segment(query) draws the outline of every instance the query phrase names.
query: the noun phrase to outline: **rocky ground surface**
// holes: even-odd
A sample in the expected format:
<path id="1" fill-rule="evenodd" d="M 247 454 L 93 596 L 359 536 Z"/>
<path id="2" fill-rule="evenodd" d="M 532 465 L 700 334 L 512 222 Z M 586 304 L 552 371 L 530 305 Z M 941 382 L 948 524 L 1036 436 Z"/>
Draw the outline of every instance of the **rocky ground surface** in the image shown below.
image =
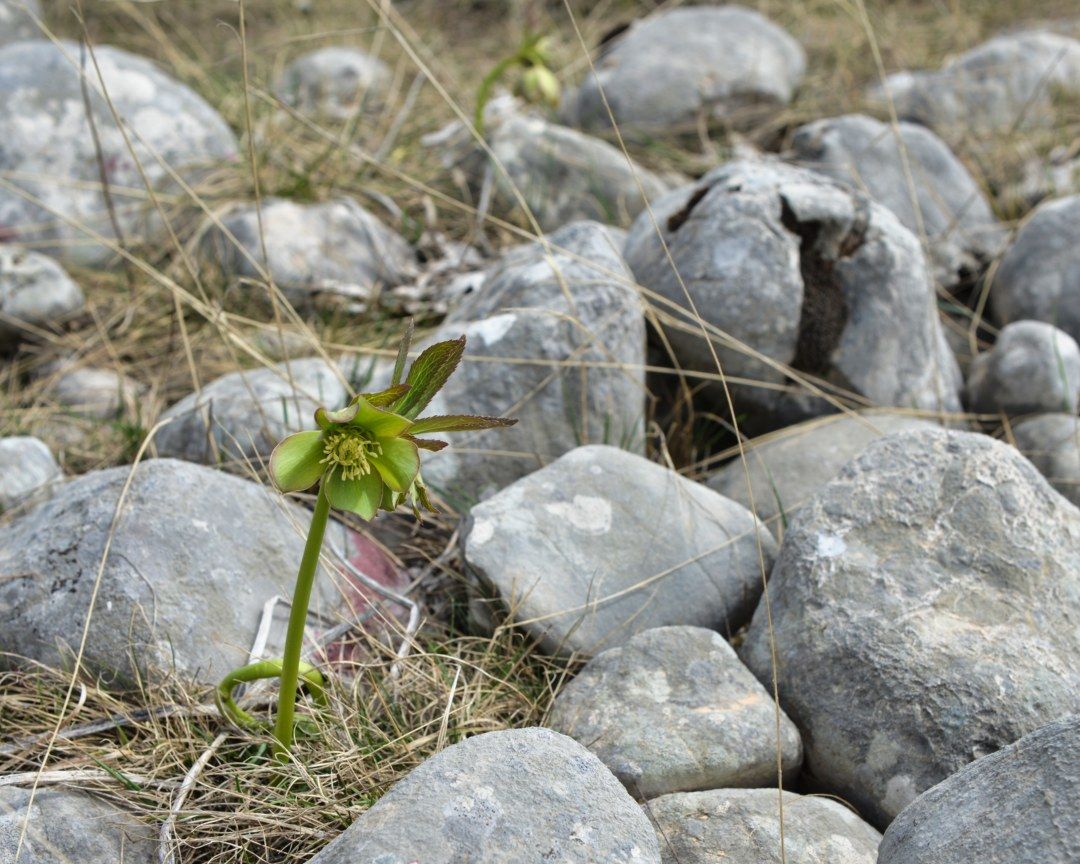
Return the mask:
<path id="1" fill-rule="evenodd" d="M 836 71 L 843 40 L 802 4 L 775 5 L 586 4 L 571 28 L 559 4 L 521 3 L 556 33 L 524 75 L 552 56 L 562 100 L 544 105 L 531 85 L 447 111 L 449 67 L 416 33 L 467 43 L 450 20 L 463 15 L 482 52 L 460 58 L 465 81 L 478 83 L 498 59 L 481 32 L 519 19 L 482 1 L 455 10 L 387 3 L 369 27 L 329 25 L 312 3 L 224 5 L 196 36 L 184 11 L 124 3 L 82 25 L 64 4 L 0 0 L 0 861 L 20 864 L 269 861 L 321 864 L 952 864 L 1080 861 L 1080 173 L 1080 23 L 1048 1 L 906 62 L 890 47 L 882 70 Z M 331 522 L 310 616 L 308 651 L 331 677 L 329 704 L 305 703 L 305 750 L 286 766 L 269 759 L 265 731 L 226 728 L 207 691 L 232 666 L 278 652 L 312 497 L 274 492 L 264 469 L 277 440 L 314 425 L 313 411 L 388 384 L 402 318 L 417 319 L 419 347 L 465 334 L 463 365 L 428 413 L 517 417 L 517 426 L 464 433 L 423 463 L 440 515 L 418 529 L 409 513 Z M 292 30 L 272 64 L 269 34 L 283 15 Z M 264 41 L 221 43 L 213 28 Z M 267 695 L 254 686 L 245 698 L 265 713 Z M 873 7 L 869 23 L 889 26 L 889 11 Z M 842 78 L 853 96 L 829 100 Z"/>

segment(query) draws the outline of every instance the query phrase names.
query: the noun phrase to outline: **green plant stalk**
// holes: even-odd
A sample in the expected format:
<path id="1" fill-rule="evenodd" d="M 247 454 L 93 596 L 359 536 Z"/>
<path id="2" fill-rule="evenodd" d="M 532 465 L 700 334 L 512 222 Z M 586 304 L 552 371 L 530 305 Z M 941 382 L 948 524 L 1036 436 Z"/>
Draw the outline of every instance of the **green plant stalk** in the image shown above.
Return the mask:
<path id="1" fill-rule="evenodd" d="M 500 78 L 514 65 L 521 61 L 521 53 L 516 53 L 499 62 L 483 79 L 477 94 L 477 103 L 474 118 L 474 126 L 478 134 L 482 137 L 485 133 L 484 114 L 486 106 L 491 96 L 491 91 Z"/>
<path id="2" fill-rule="evenodd" d="M 293 742 L 295 705 L 298 685 L 303 639 L 310 599 L 330 509 L 330 505 L 324 487 L 320 486 L 293 595 L 281 668 L 279 701 L 276 715 L 274 735 L 276 740 L 275 753 L 279 758 L 287 756 Z"/>
<path id="3" fill-rule="evenodd" d="M 222 714 L 242 728 L 257 729 L 265 725 L 248 712 L 238 706 L 231 692 L 237 685 L 270 678 L 280 679 L 283 663 L 282 659 L 269 659 L 254 662 L 232 671 L 222 680 L 215 694 L 215 699 Z M 308 663 L 301 662 L 299 668 L 299 676 L 307 685 L 315 701 L 324 706 L 328 703 L 325 691 L 325 680 L 317 668 Z"/>

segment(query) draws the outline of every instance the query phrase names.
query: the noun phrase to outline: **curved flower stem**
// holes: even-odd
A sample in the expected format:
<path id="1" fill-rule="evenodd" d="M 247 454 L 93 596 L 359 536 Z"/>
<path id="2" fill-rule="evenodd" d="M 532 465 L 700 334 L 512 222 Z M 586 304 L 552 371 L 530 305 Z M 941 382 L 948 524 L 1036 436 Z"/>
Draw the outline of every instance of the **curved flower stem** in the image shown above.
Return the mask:
<path id="1" fill-rule="evenodd" d="M 324 487 L 320 486 L 299 571 L 292 600 L 280 676 L 281 684 L 274 734 L 276 741 L 275 754 L 280 758 L 285 757 L 292 746 L 294 726 L 294 713 L 304 632 L 313 584 L 317 570 L 321 548 L 330 510 L 330 505 Z"/>
<path id="2" fill-rule="evenodd" d="M 283 659 L 269 659 L 254 662 L 234 670 L 221 681 L 215 694 L 215 699 L 221 714 L 242 728 L 253 729 L 258 728 L 263 725 L 254 717 L 238 705 L 233 697 L 232 692 L 237 685 L 263 679 L 280 678 L 283 666 Z M 317 668 L 306 662 L 300 662 L 298 675 L 308 686 L 312 696 L 317 702 L 323 705 L 327 704 L 324 678 Z"/>

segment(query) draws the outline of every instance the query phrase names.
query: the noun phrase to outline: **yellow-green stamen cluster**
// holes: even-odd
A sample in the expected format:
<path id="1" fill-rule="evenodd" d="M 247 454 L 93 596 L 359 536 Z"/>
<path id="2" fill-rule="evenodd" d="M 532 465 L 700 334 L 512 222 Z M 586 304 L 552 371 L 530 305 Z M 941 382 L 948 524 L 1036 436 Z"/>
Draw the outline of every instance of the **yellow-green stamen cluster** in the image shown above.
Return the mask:
<path id="1" fill-rule="evenodd" d="M 382 455 L 383 447 L 358 428 L 343 427 L 329 431 L 324 436 L 324 457 L 320 462 L 340 469 L 342 479 L 347 480 L 357 479 L 374 471 L 370 458 Z"/>

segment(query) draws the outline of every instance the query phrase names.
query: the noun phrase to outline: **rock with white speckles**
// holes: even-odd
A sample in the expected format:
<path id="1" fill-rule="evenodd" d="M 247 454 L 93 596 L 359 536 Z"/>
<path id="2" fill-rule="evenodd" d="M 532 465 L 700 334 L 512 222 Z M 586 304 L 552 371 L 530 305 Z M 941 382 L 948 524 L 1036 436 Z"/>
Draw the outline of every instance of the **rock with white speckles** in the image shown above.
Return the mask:
<path id="1" fill-rule="evenodd" d="M 111 46 L 96 46 L 94 55 L 112 105 L 128 129 L 126 139 L 103 95 L 94 63 L 86 57 L 88 96 L 103 160 L 99 160 L 86 110 L 79 72 L 82 61 L 78 43 L 31 40 L 6 45 L 0 53 L 0 172 L 34 201 L 12 190 L 0 189 L 0 239 L 26 242 L 65 261 L 88 266 L 104 266 L 114 254 L 83 231 L 78 225 L 111 239 L 115 236 L 100 185 L 103 165 L 117 219 L 126 242 L 136 242 L 160 232 L 145 191 L 140 167 L 151 184 L 160 184 L 170 177 L 162 161 L 189 183 L 196 183 L 207 169 L 238 157 L 238 146 L 230 129 L 214 109 L 195 93 L 168 76 L 151 61 Z"/>
<path id="2" fill-rule="evenodd" d="M 1066 864 L 1080 859 L 1080 714 L 1037 729 L 1006 748 L 974 762 L 921 795 L 890 824 L 880 845 L 879 864 Z"/>
<path id="3" fill-rule="evenodd" d="M 334 410 L 344 405 L 349 396 L 342 373 L 320 358 L 303 358 L 271 367 L 230 373 L 213 381 L 169 408 L 160 419 L 171 421 L 159 430 L 155 438 L 158 455 L 207 464 L 226 462 L 252 463 L 257 467 L 267 461 L 278 441 L 292 432 L 315 428 L 314 411 L 322 405 Z"/>
<path id="4" fill-rule="evenodd" d="M 864 115 L 847 115 L 812 122 L 797 129 L 792 140 L 793 157 L 802 165 L 867 192 L 875 200 L 892 210 L 904 225 L 918 236 L 925 231 L 938 280 L 947 287 L 973 279 L 999 251 L 1005 236 L 987 198 L 967 169 L 938 136 L 919 124 L 900 123 L 895 133 L 891 126 Z"/>
<path id="5" fill-rule="evenodd" d="M 54 327 L 84 306 L 84 298 L 82 291 L 57 262 L 45 255 L 11 246 L 0 246 L 0 351 L 11 349 L 29 330 Z"/>
<path id="6" fill-rule="evenodd" d="M 47 445 L 39 439 L 27 436 L 0 438 L 0 512 L 17 506 L 62 476 L 62 472 Z"/>
<path id="7" fill-rule="evenodd" d="M 1037 321 L 1018 321 L 1005 326 L 1000 332 L 992 349 L 978 355 L 972 363 L 967 384 L 967 399 L 971 410 L 980 413 L 1003 412 L 1014 415 L 1053 411 L 1076 412 L 1080 398 L 1080 348 L 1072 336 L 1048 323 Z"/>
<path id="8" fill-rule="evenodd" d="M 881 406 L 958 411 L 961 380 L 958 365 L 940 327 L 930 270 L 917 238 L 886 208 L 845 185 L 804 168 L 761 159 L 732 161 L 652 203 L 652 212 L 639 215 L 628 236 L 624 254 L 638 281 L 674 305 L 666 308 L 683 326 L 665 325 L 666 334 L 681 367 L 716 374 L 716 361 L 693 316 L 686 291 L 700 317 L 728 338 L 713 338 L 724 373 L 762 383 L 737 385 L 732 391 L 736 409 L 754 429 L 776 428 L 836 410 L 829 401 L 793 380 L 790 369 Z M 713 395 L 719 406 L 727 405 L 723 393 Z M 661 228 L 665 246 L 652 223 L 654 216 Z"/>
<path id="9" fill-rule="evenodd" d="M 206 256 L 230 278 L 241 280 L 240 291 L 258 291 L 260 297 L 268 297 L 265 289 L 249 287 L 244 281 L 263 282 L 263 245 L 265 241 L 265 269 L 294 308 L 307 311 L 317 308 L 341 309 L 359 313 L 371 307 L 381 289 L 397 285 L 416 275 L 416 258 L 404 239 L 351 198 L 341 197 L 327 202 L 308 204 L 272 197 L 262 202 L 261 213 L 249 204 L 235 206 L 221 218 L 225 231 L 212 227 L 205 236 L 203 246 Z"/>
<path id="10" fill-rule="evenodd" d="M 873 441 L 888 434 L 937 426 L 933 421 L 908 414 L 881 410 L 851 415 L 833 415 L 794 425 L 745 443 L 746 465 L 737 457 L 710 476 L 706 485 L 723 495 L 750 508 L 752 490 L 754 511 L 779 537 L 801 507 L 808 502 L 816 491 L 838 474 L 842 467 Z"/>
<path id="11" fill-rule="evenodd" d="M 760 13 L 735 4 L 718 7 L 692 6 L 670 9 L 638 21 L 604 45 L 595 67 L 576 91 L 567 94 L 561 113 L 569 123 L 594 131 L 611 130 L 612 117 L 624 136 L 644 139 L 696 133 L 702 119 L 740 128 L 750 126 L 774 113 L 791 99 L 802 78 L 806 62 L 804 50 L 792 36 Z"/>
<path id="12" fill-rule="evenodd" d="M 210 683 L 245 662 L 266 602 L 275 595 L 289 596 L 302 553 L 308 513 L 265 487 L 187 462 L 152 458 L 136 468 L 109 549 L 91 619 L 83 662 L 88 672 L 127 686 L 137 680 L 131 663 L 137 663 L 140 677 L 151 667 Z M 8 666 L 21 657 L 57 668 L 67 664 L 78 646 L 114 515 L 132 469 L 123 467 L 90 473 L 67 482 L 47 501 L 0 528 L 0 649 Z M 330 579 L 321 579 L 312 608 L 329 614 L 337 606 L 339 596 Z M 341 544 L 339 525 L 334 540 Z"/>
<path id="13" fill-rule="evenodd" d="M 609 228 L 594 222 L 577 222 L 549 235 L 545 241 L 512 249 L 487 274 L 481 286 L 455 309 L 431 340 L 468 336 L 466 353 L 460 367 L 431 405 L 430 414 L 459 413 L 517 417 L 517 426 L 476 433 L 457 433 L 450 448 L 429 455 L 423 477 L 445 498 L 461 510 L 583 443 L 612 443 L 637 452 L 644 452 L 645 386 L 645 326 L 639 296 Z"/>
<path id="14" fill-rule="evenodd" d="M 1058 491 L 1075 504 L 1080 505 L 1080 421 L 1075 414 L 1051 413 L 1025 419 L 1012 426 L 1012 433 L 1017 447 L 1038 469 Z"/>
<path id="15" fill-rule="evenodd" d="M 547 653 L 590 655 L 622 644 L 641 631 L 665 625 L 695 625 L 733 634 L 749 617 L 761 594 L 760 562 L 769 569 L 777 547 L 772 536 L 745 508 L 644 458 L 609 446 L 595 445 L 576 448 L 548 466 L 520 480 L 473 508 L 462 532 L 467 567 L 480 584 L 471 611 L 481 626 L 493 618 L 493 602 L 507 609 Z M 499 601 L 483 599 L 483 594 L 495 595 Z"/>
<path id="16" fill-rule="evenodd" d="M 359 49 L 347 46 L 327 46 L 309 52 L 292 61 L 284 70 L 276 86 L 276 92 L 283 101 L 305 114 L 312 114 L 339 121 L 347 120 L 366 110 L 371 111 L 380 106 L 392 79 L 391 71 L 382 61 Z"/>
<path id="17" fill-rule="evenodd" d="M 450 747 L 420 765 L 396 785 L 348 829 L 311 860 L 310 864 L 483 864 L 660 864 L 658 842 L 647 817 L 599 760 L 573 740 L 545 729 L 530 728 L 482 734 Z"/>
<path id="18" fill-rule="evenodd" d="M 717 632 L 698 627 L 674 626 L 643 630 L 621 646 L 607 650 L 594 657 L 555 699 L 548 726 L 574 738 L 595 753 L 637 798 L 650 798 L 668 793 L 727 787 L 768 786 L 777 782 L 776 706 L 768 692 L 738 658 L 731 646 Z M 781 715 L 781 749 L 784 782 L 795 781 L 801 761 L 801 744 L 798 731 L 786 716 Z"/>
<path id="19" fill-rule="evenodd" d="M 41 32 L 34 18 L 43 16 L 38 0 L 0 0 L 0 46 L 13 42 L 41 36 Z"/>
<path id="20" fill-rule="evenodd" d="M 855 804 L 875 825 L 884 826 L 917 796 L 968 763 L 1080 708 L 1080 511 L 1060 495 L 1012 446 L 978 434 L 927 430 L 892 435 L 872 443 L 802 509 L 785 539 L 769 581 L 778 662 L 781 704 L 803 734 L 805 768 L 821 786 Z M 772 680 L 769 626 L 762 605 L 752 621 L 740 656 L 762 681 Z"/>
<path id="21" fill-rule="evenodd" d="M 1060 98 L 1080 94 L 1080 40 L 1044 31 L 1033 30 L 1000 35 L 950 60 L 940 70 L 906 71 L 890 75 L 883 84 L 875 85 L 870 89 L 870 99 L 884 103 L 885 92 L 889 94 L 900 118 L 922 123 L 947 139 L 986 136 L 1015 129 L 1045 126 L 1058 122 L 1061 115 Z"/>
<path id="22" fill-rule="evenodd" d="M 778 864 L 786 860 L 790 864 L 875 864 L 881 835 L 840 802 L 826 798 L 783 792 L 784 837 L 785 856 L 781 854 L 779 805 L 776 789 L 717 789 L 710 791 L 668 795 L 649 801 L 648 809 L 655 821 L 661 844 L 662 864 Z"/>
<path id="23" fill-rule="evenodd" d="M 149 864 L 158 861 L 157 832 L 117 806 L 91 794 L 71 789 L 41 786 L 34 792 L 31 806 L 31 789 L 26 787 L 0 786 L 0 860 L 22 864 Z"/>

